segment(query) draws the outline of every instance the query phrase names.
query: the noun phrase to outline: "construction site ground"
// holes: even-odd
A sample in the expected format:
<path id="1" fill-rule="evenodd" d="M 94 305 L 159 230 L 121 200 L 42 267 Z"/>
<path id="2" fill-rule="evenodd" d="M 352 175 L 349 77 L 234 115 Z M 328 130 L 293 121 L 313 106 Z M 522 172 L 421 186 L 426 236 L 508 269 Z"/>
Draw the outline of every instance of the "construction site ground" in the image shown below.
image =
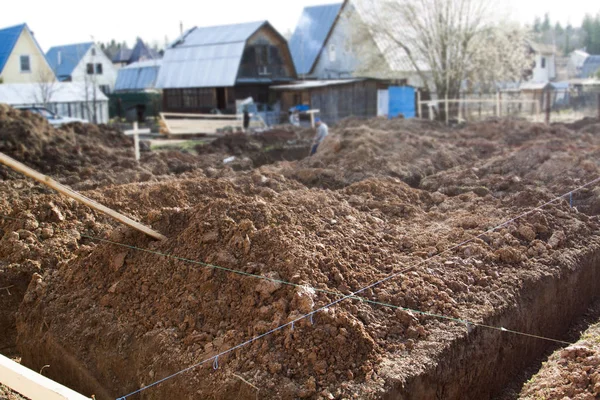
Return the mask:
<path id="1" fill-rule="evenodd" d="M 600 123 L 595 119 L 549 126 L 516 120 L 497 120 L 452 127 L 426 121 L 372 119 L 343 121 L 333 128 L 315 156 L 307 157 L 312 131 L 283 128 L 256 135 L 229 135 L 187 151 L 144 151 L 139 164 L 133 157 L 132 140 L 111 127 L 74 124 L 55 131 L 40 117 L 0 105 L 0 151 L 163 233 L 169 239 L 157 242 L 1 166 L 0 173 L 0 289 L 0 322 L 0 350 L 20 356 L 23 364 L 53 379 L 97 400 L 126 396 L 190 366 L 206 362 L 127 398 L 288 399 L 412 398 L 477 399 L 493 397 L 568 333 L 569 326 L 595 301 L 600 288 L 599 185 L 589 184 L 600 177 Z M 227 354 L 222 352 L 275 330 Z M 294 326 L 278 327 L 298 319 Z"/>

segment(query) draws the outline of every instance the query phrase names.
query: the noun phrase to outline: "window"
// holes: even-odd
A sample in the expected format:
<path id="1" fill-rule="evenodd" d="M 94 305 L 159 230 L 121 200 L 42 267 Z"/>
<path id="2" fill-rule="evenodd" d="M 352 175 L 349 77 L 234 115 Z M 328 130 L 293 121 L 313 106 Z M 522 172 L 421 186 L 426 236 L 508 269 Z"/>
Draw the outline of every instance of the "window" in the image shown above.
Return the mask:
<path id="1" fill-rule="evenodd" d="M 92 56 L 96 56 L 96 52 L 95 48 L 92 48 L 91 50 L 91 54 Z"/>
<path id="2" fill-rule="evenodd" d="M 336 60 L 336 49 L 334 44 L 330 44 L 329 49 L 329 58 L 330 62 L 335 62 Z"/>
<path id="3" fill-rule="evenodd" d="M 546 68 L 546 59 L 547 58 L 543 57 L 541 59 L 541 67 L 542 69 Z"/>
<path id="4" fill-rule="evenodd" d="M 31 72 L 30 56 L 28 55 L 21 55 L 20 58 L 20 71 L 23 73 L 27 72 Z"/>
<path id="5" fill-rule="evenodd" d="M 89 75 L 93 75 L 94 73 L 94 64 L 92 63 L 88 63 L 86 67 L 87 67 L 87 74 Z"/>
<path id="6" fill-rule="evenodd" d="M 256 59 L 256 63 L 258 66 L 267 65 L 269 64 L 269 50 L 268 46 L 256 46 L 255 49 Z"/>
<path id="7" fill-rule="evenodd" d="M 96 64 L 96 74 L 101 75 L 103 74 L 103 65 L 101 63 L 97 63 L 99 64 Z"/>

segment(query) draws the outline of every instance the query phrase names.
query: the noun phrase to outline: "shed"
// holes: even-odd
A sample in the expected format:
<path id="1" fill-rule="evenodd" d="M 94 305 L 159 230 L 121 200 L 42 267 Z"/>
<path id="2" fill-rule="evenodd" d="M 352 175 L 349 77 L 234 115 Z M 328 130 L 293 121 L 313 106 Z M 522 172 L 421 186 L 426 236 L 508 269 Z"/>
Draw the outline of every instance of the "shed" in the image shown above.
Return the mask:
<path id="1" fill-rule="evenodd" d="M 319 109 L 321 118 L 328 123 L 334 123 L 351 116 L 363 118 L 370 118 L 378 115 L 378 90 L 386 90 L 389 85 L 374 79 L 358 79 L 326 80 L 297 82 L 292 84 L 272 86 L 272 90 L 281 101 L 283 109 L 287 110 L 294 106 L 301 104 L 307 105 L 312 109 Z"/>
<path id="2" fill-rule="evenodd" d="M 168 112 L 205 113 L 215 109 L 231 113 L 236 111 L 235 101 L 252 97 L 264 110 L 271 102 L 269 98 L 269 86 L 275 83 L 289 82 L 296 78 L 296 73 L 286 40 L 266 21 L 201 28 L 195 27 L 187 31 L 166 49 L 156 86 L 164 91 L 163 110 Z"/>
<path id="3" fill-rule="evenodd" d="M 59 115 L 85 119 L 90 121 L 94 121 L 94 104 L 96 110 L 95 114 L 97 123 L 108 123 L 108 99 L 101 91 L 99 87 L 94 88 L 81 82 L 54 82 L 51 87 L 44 88 L 40 83 L 0 84 L 0 103 L 5 103 L 14 106 L 35 106 L 46 107 Z M 43 101 L 42 91 L 51 91 L 51 94 L 46 102 Z M 95 97 L 96 101 L 91 100 Z"/>

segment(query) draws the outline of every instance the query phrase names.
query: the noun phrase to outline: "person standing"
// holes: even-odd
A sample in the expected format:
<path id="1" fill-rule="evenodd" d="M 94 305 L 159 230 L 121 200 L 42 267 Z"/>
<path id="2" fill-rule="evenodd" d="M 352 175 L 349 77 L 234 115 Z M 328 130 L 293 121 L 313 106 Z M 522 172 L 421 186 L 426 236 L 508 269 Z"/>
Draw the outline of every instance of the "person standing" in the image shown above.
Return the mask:
<path id="1" fill-rule="evenodd" d="M 315 154 L 319 146 L 328 134 L 328 126 L 322 122 L 320 118 L 315 118 L 316 130 L 316 134 L 313 140 L 310 155 L 311 156 Z"/>

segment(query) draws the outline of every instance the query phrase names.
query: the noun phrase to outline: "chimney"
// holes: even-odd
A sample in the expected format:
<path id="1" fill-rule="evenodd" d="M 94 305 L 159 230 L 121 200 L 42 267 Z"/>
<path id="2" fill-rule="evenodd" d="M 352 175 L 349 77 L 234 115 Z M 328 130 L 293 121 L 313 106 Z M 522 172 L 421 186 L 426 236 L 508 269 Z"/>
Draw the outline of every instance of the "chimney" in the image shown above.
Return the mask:
<path id="1" fill-rule="evenodd" d="M 184 22 L 180 21 L 180 35 L 183 36 L 183 23 Z"/>
<path id="2" fill-rule="evenodd" d="M 62 61 L 62 56 L 61 51 L 58 51 L 57 56 L 58 65 L 61 65 Z"/>

